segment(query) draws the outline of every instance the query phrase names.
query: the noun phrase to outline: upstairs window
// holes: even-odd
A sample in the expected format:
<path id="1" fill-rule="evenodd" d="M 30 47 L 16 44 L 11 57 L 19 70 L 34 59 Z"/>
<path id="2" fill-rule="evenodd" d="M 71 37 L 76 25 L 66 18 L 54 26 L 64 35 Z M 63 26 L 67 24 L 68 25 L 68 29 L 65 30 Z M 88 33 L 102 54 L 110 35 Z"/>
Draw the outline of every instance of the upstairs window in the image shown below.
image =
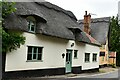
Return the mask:
<path id="1" fill-rule="evenodd" d="M 100 52 L 100 56 L 105 56 L 105 52 Z"/>
<path id="2" fill-rule="evenodd" d="M 34 17 L 30 16 L 28 17 L 27 18 L 28 31 L 30 32 L 33 32 L 34 34 L 36 27 L 36 21 Z"/>

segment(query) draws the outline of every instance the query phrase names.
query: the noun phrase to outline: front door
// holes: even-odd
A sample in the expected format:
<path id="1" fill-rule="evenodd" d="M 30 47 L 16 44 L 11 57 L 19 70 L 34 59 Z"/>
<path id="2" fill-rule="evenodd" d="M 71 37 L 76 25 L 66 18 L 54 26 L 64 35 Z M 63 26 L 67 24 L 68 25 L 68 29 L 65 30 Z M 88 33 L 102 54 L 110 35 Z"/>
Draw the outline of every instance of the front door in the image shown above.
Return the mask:
<path id="1" fill-rule="evenodd" d="M 68 50 L 67 48 L 66 53 L 66 73 L 70 73 L 72 69 L 71 66 L 72 68 L 72 50 Z"/>

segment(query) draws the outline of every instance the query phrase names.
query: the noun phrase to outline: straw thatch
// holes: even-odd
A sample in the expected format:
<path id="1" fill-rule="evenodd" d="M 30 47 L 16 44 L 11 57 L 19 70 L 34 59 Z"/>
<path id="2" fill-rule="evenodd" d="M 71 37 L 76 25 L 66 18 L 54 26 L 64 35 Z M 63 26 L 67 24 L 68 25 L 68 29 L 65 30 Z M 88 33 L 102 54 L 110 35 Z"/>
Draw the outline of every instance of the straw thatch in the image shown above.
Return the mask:
<path id="1" fill-rule="evenodd" d="M 104 18 L 99 18 L 91 19 L 91 23 L 90 26 L 91 32 L 90 32 L 92 37 L 94 38 L 99 42 L 104 45 L 105 43 L 106 45 L 106 41 L 109 37 L 108 38 L 109 34 L 108 35 L 109 31 L 109 27 L 110 21 L 110 17 L 102 17 Z M 83 30 L 84 27 L 83 20 L 79 20 L 78 22 L 80 26 L 81 29 Z"/>
<path id="2" fill-rule="evenodd" d="M 17 30 L 28 31 L 27 24 L 27 22 L 26 17 L 29 16 L 33 16 L 36 20 L 37 23 L 36 28 L 36 32 L 34 33 L 40 34 L 38 33 L 42 34 L 56 37 L 67 39 L 80 41 L 88 43 L 92 44 L 91 43 L 89 39 L 83 31 L 79 28 L 79 23 L 78 25 L 77 20 L 73 13 L 71 11 L 67 11 L 55 5 L 48 2 L 19 2 L 17 3 L 16 4 L 17 11 L 14 13 L 13 13 L 5 19 L 5 27 L 8 29 L 13 29 Z M 99 45 L 101 44 L 95 43 L 93 43 Z"/>

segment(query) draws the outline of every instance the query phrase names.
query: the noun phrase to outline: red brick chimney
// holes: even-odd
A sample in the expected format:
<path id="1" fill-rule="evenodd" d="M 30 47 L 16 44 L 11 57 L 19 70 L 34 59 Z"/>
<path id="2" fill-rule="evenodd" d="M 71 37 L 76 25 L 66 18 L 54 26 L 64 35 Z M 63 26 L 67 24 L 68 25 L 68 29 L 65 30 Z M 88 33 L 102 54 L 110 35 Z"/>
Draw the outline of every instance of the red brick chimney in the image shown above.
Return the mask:
<path id="1" fill-rule="evenodd" d="M 87 15 L 87 11 L 85 11 L 84 20 L 84 31 L 89 34 L 90 34 L 90 29 L 91 17 L 90 13 L 88 14 Z"/>

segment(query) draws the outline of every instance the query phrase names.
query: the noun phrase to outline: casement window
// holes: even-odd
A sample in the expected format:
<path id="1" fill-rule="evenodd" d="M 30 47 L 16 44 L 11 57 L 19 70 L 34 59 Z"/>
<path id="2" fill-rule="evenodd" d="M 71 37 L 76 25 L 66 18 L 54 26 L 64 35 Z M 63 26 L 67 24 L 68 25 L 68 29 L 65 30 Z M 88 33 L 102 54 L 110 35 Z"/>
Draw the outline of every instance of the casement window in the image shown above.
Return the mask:
<path id="1" fill-rule="evenodd" d="M 28 46 L 28 49 L 27 60 L 42 60 L 42 57 L 43 47 L 40 47 Z"/>
<path id="2" fill-rule="evenodd" d="M 28 17 L 27 18 L 27 22 L 28 30 L 29 32 L 33 32 L 34 33 L 36 29 L 36 21 L 34 17 L 30 16 Z"/>
<path id="3" fill-rule="evenodd" d="M 108 55 L 106 53 L 106 62 L 108 59 Z"/>
<path id="4" fill-rule="evenodd" d="M 90 62 L 90 53 L 85 53 L 85 62 Z"/>
<path id="5" fill-rule="evenodd" d="M 100 56 L 105 56 L 105 52 L 100 52 Z"/>
<path id="6" fill-rule="evenodd" d="M 104 61 L 104 56 L 102 56 L 102 61 Z"/>
<path id="7" fill-rule="evenodd" d="M 97 60 L 97 54 L 93 53 L 93 62 L 96 62 Z"/>
<path id="8" fill-rule="evenodd" d="M 74 50 L 74 59 L 77 59 L 78 57 L 78 50 Z"/>

